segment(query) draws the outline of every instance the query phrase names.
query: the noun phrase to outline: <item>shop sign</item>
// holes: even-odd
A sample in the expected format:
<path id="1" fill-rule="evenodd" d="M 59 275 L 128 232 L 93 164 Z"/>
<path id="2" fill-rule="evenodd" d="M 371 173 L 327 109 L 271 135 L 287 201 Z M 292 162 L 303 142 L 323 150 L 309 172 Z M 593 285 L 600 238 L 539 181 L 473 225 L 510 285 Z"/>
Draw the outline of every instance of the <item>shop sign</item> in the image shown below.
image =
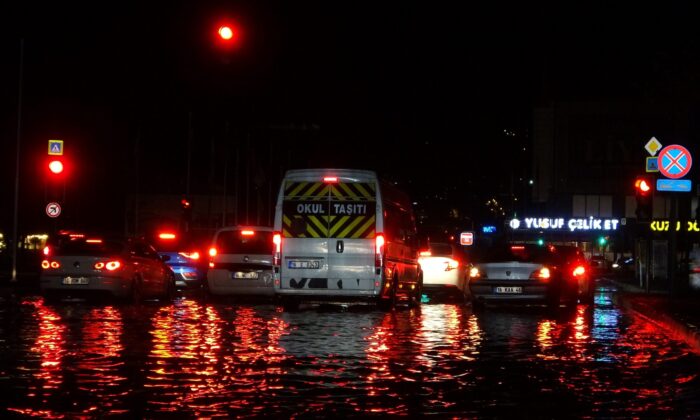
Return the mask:
<path id="1" fill-rule="evenodd" d="M 587 218 L 536 218 L 512 219 L 508 225 L 512 230 L 523 229 L 550 230 L 567 230 L 572 232 L 577 231 L 612 231 L 617 230 L 620 223 L 619 219 L 598 218 L 591 217 Z"/>
<path id="2" fill-rule="evenodd" d="M 700 223 L 696 219 L 691 221 L 676 221 L 675 227 L 675 231 L 681 231 L 684 226 L 687 232 L 700 232 Z M 666 232 L 670 230 L 671 226 L 670 221 L 666 220 L 653 220 L 650 224 L 650 229 L 655 232 Z"/>

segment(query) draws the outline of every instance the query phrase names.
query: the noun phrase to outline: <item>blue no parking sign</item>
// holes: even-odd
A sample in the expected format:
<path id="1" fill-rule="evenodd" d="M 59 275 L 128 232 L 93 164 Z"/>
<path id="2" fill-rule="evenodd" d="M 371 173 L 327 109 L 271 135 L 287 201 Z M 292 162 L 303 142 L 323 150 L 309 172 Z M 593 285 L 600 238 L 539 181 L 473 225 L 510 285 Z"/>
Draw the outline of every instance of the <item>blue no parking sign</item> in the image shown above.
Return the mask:
<path id="1" fill-rule="evenodd" d="M 663 148 L 659 154 L 658 159 L 658 167 L 661 174 L 668 178 L 674 179 L 681 178 L 688 174 L 692 166 L 692 158 L 690 153 L 685 147 L 678 145 L 670 145 Z"/>

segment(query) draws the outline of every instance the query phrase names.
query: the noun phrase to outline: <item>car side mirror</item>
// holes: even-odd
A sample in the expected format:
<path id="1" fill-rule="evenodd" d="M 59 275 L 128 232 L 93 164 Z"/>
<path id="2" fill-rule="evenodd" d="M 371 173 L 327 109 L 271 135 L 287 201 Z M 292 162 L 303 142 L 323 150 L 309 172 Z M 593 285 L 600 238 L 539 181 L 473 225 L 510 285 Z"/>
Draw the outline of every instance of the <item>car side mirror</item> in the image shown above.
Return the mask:
<path id="1" fill-rule="evenodd" d="M 160 258 L 163 262 L 167 262 L 170 261 L 171 257 L 168 255 L 161 255 Z"/>

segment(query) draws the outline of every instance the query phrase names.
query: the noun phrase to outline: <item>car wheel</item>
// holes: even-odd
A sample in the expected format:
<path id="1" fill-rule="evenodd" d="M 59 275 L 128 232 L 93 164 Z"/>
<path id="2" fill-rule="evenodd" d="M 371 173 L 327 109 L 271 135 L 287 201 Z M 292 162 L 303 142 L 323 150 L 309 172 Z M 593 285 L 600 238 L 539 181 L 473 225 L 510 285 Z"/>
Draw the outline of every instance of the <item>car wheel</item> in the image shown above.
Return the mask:
<path id="1" fill-rule="evenodd" d="M 131 289 L 129 296 L 129 300 L 134 304 L 140 304 L 142 300 L 142 283 L 140 277 L 137 276 L 133 279 Z"/>
<path id="2" fill-rule="evenodd" d="M 391 290 L 388 298 L 379 298 L 378 305 L 382 310 L 388 311 L 392 310 L 396 307 L 397 301 L 397 297 L 398 279 L 394 278 L 392 281 Z"/>
<path id="3" fill-rule="evenodd" d="M 560 302 L 560 293 L 557 289 L 557 291 L 550 291 L 550 292 L 547 297 L 547 301 L 546 303 L 548 308 L 552 309 L 556 309 L 559 308 Z"/>
<path id="4" fill-rule="evenodd" d="M 581 302 L 584 303 L 589 304 L 593 303 L 594 299 L 595 292 L 595 288 L 593 280 L 589 280 L 586 290 L 584 292 L 581 297 Z"/>
<path id="5" fill-rule="evenodd" d="M 167 280 L 165 295 L 164 297 L 167 302 L 171 302 L 175 300 L 176 294 L 176 289 L 174 277 L 170 276 Z"/>
<path id="6" fill-rule="evenodd" d="M 422 279 L 419 279 L 416 289 L 409 303 L 409 306 L 414 307 L 418 307 L 421 305 L 422 297 Z"/>

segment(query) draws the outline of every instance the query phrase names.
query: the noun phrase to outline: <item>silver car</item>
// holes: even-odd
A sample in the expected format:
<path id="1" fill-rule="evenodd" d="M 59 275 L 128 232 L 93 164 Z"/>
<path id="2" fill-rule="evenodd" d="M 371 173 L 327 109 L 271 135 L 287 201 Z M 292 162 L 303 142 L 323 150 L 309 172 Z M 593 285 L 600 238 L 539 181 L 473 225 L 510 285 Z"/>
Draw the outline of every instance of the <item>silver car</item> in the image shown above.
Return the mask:
<path id="1" fill-rule="evenodd" d="M 474 262 L 469 274 L 469 287 L 472 297 L 472 303 L 476 308 L 487 302 L 543 303 L 557 308 L 562 301 L 568 304 L 576 304 L 578 296 L 578 281 L 573 275 L 568 275 L 567 269 L 561 257 L 555 252 L 553 247 L 541 246 L 530 244 L 514 244 L 502 246 L 495 246 L 478 252 L 473 256 Z"/>
<path id="2" fill-rule="evenodd" d="M 274 295 L 272 266 L 273 248 L 273 233 L 270 227 L 253 226 L 249 227 L 236 226 L 219 229 L 215 234 L 212 246 L 209 251 L 210 262 L 207 277 L 207 291 L 213 295 L 227 295 L 234 296 L 247 295 L 270 296 Z"/>
<path id="3" fill-rule="evenodd" d="M 76 296 L 90 294 L 104 294 L 119 298 L 126 298 L 136 302 L 144 298 L 156 298 L 173 299 L 175 288 L 173 273 L 152 246 L 138 239 L 120 239 L 74 233 L 54 237 L 44 250 L 44 257 L 41 264 L 40 287 L 43 294 L 48 296 L 63 295 Z"/>

